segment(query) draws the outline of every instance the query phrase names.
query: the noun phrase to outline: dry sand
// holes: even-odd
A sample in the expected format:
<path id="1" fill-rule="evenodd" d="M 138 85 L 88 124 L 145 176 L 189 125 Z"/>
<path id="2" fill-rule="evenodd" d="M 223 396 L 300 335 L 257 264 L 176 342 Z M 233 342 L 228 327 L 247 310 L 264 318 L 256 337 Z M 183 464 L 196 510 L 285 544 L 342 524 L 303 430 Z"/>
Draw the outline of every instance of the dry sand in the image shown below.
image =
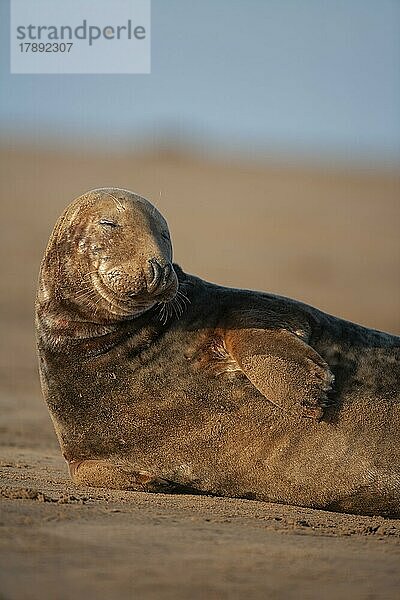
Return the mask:
<path id="1" fill-rule="evenodd" d="M 400 333 L 399 228 L 399 180 L 394 175 L 370 172 L 347 173 L 304 168 L 220 163 L 175 154 L 115 156 L 63 153 L 28 148 L 0 149 L 1 181 L 1 290 L 0 407 L 0 600 L 87 599 L 265 598 L 272 599 L 316 598 L 392 599 L 400 597 L 400 521 L 361 517 L 241 500 L 202 497 L 154 495 L 77 488 L 70 484 L 40 392 L 35 363 L 32 320 L 34 291 L 39 261 L 54 221 L 65 205 L 75 196 L 92 187 L 113 185 L 130 188 L 152 199 L 167 217 L 173 234 L 176 260 L 186 269 L 211 280 L 230 285 L 263 289 L 294 297 L 351 320 L 396 333 Z"/>

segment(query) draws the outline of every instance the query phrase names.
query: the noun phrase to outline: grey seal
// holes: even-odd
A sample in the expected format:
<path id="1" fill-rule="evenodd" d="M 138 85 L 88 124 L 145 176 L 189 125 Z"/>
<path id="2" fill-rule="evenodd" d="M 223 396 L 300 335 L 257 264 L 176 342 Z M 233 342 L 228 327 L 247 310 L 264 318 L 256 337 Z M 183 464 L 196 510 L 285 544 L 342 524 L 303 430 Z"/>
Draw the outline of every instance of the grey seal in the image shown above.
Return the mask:
<path id="1" fill-rule="evenodd" d="M 126 189 L 104 188 L 88 192 L 73 202 L 57 222 L 42 260 L 36 305 L 36 326 L 41 385 L 64 456 L 76 484 L 133 490 L 209 494 L 245 498 L 355 513 L 400 516 L 400 371 L 399 366 L 400 338 L 337 318 L 298 301 L 267 293 L 219 286 L 184 272 L 172 259 L 172 249 L 167 222 L 151 203 Z"/>

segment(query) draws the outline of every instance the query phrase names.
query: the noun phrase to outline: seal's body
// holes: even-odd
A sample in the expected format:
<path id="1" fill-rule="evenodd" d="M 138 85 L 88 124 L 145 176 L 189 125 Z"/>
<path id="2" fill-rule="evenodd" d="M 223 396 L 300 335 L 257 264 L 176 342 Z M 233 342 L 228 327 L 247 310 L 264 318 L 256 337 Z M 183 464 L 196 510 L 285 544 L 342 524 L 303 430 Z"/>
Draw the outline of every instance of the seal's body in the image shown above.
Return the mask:
<path id="1" fill-rule="evenodd" d="M 42 386 L 64 455 L 76 483 L 115 488 L 200 493 L 250 498 L 368 514 L 400 515 L 400 368 L 400 338 L 343 321 L 299 302 L 270 294 L 221 287 L 184 273 L 177 265 L 171 265 L 171 248 L 164 219 L 148 202 L 124 190 L 101 189 L 81 197 L 70 206 L 55 228 L 42 264 L 37 303 L 37 332 Z"/>

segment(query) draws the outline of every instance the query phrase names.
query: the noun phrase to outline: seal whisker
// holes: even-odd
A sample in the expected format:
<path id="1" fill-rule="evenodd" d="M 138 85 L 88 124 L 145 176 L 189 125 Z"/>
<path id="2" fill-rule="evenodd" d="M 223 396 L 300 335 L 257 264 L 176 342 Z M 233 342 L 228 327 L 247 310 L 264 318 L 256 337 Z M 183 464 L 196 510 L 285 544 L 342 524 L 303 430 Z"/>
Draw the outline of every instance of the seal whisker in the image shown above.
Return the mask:
<path id="1" fill-rule="evenodd" d="M 85 296 L 89 297 L 91 296 L 95 297 L 96 293 L 97 293 L 93 286 L 87 286 L 89 287 L 78 290 L 78 292 L 75 297 L 79 299 L 85 297 Z"/>
<path id="2" fill-rule="evenodd" d="M 190 303 L 191 303 L 191 302 L 187 295 L 182 291 L 182 287 L 179 287 L 179 288 L 177 292 L 179 295 L 185 299 Z"/>
<path id="3" fill-rule="evenodd" d="M 170 309 L 169 302 L 165 302 L 165 319 L 163 324 L 166 325 L 170 317 Z"/>
<path id="4" fill-rule="evenodd" d="M 88 295 L 80 297 L 77 298 L 77 300 L 89 305 L 96 299 L 96 294 L 91 294 L 93 295 L 88 294 Z"/>
<path id="5" fill-rule="evenodd" d="M 95 303 L 94 317 L 96 316 L 99 306 L 100 301 L 102 300 L 102 296 L 99 296 L 98 300 Z"/>
<path id="6" fill-rule="evenodd" d="M 177 319 L 179 319 L 182 315 L 179 305 L 176 302 L 174 298 L 171 302 L 171 306 L 174 312 Z"/>
<path id="7" fill-rule="evenodd" d="M 164 302 L 160 302 L 159 305 L 159 312 L 158 317 L 159 321 L 163 324 L 165 313 L 165 304 Z"/>
<path id="8" fill-rule="evenodd" d="M 187 303 L 191 304 L 191 302 L 189 298 L 179 289 L 178 288 L 177 294 L 183 301 L 184 303 L 188 302 Z"/>
<path id="9" fill-rule="evenodd" d="M 93 291 L 93 284 L 90 284 L 86 283 L 86 284 L 81 286 L 78 290 L 78 292 L 85 292 L 89 290 Z"/>
<path id="10" fill-rule="evenodd" d="M 94 298 L 96 294 L 93 290 L 86 290 L 76 295 L 75 298 L 78 300 L 86 300 L 92 298 Z"/>
<path id="11" fill-rule="evenodd" d="M 169 312 L 171 308 L 171 314 L 173 310 L 173 314 L 174 313 L 176 318 L 179 318 L 178 315 L 176 308 L 176 307 L 173 301 L 170 301 L 168 304 L 168 310 Z"/>
<path id="12" fill-rule="evenodd" d="M 161 324 L 165 324 L 165 308 L 163 304 L 162 309 L 160 316 L 160 320 Z"/>
<path id="13" fill-rule="evenodd" d="M 90 291 L 94 291 L 92 290 L 94 289 L 89 286 L 79 289 L 77 294 L 75 295 L 78 297 L 83 294 Z"/>
<path id="14" fill-rule="evenodd" d="M 75 297 L 76 299 L 77 300 L 85 302 L 88 301 L 94 300 L 96 295 L 92 293 L 88 292 L 83 293 L 85 294 L 78 295 Z"/>
<path id="15" fill-rule="evenodd" d="M 181 317 L 185 311 L 187 308 L 187 307 L 183 300 L 178 296 L 176 296 L 174 300 L 176 300 L 177 303 L 180 308 L 181 312 Z"/>
<path id="16" fill-rule="evenodd" d="M 176 295 L 170 302 L 173 309 L 176 315 L 177 319 L 180 319 L 182 316 L 184 311 L 178 297 Z"/>
<path id="17" fill-rule="evenodd" d="M 183 307 L 178 297 L 176 297 L 173 299 L 173 303 L 174 307 L 176 306 L 179 313 L 179 318 L 183 315 L 185 306 L 184 308 L 184 305 Z"/>

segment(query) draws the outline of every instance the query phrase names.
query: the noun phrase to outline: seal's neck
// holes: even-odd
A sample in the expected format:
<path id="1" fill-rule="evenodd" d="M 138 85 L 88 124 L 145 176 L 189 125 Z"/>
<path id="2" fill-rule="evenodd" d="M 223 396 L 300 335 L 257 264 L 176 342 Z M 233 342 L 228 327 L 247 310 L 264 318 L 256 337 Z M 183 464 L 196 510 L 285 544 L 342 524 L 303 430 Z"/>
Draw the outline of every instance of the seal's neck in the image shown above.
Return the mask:
<path id="1" fill-rule="evenodd" d="M 56 352 L 74 351 L 82 355 L 102 354 L 128 338 L 138 334 L 144 329 L 153 330 L 156 336 L 161 325 L 157 322 L 156 315 L 144 314 L 136 318 L 121 320 L 104 324 L 93 322 L 69 309 L 68 305 L 56 301 L 42 304 L 37 300 L 36 309 L 36 325 L 38 344 L 42 349 L 46 349 Z"/>

